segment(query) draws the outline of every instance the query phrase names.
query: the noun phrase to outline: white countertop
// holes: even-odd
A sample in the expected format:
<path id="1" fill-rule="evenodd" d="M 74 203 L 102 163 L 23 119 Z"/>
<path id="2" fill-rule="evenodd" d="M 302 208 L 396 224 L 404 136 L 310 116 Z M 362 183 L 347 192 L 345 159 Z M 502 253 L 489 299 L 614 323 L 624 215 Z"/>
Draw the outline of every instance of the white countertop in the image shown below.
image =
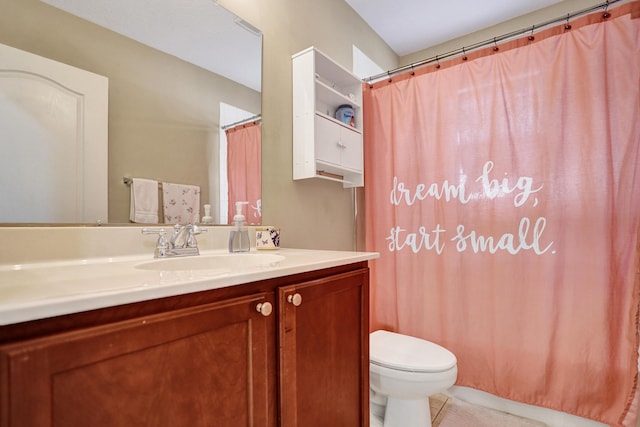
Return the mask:
<path id="1" fill-rule="evenodd" d="M 186 265 L 195 263 L 193 268 L 144 269 L 156 262 L 182 262 L 177 259 L 154 260 L 149 254 L 129 256 L 28 264 L 0 265 L 0 325 L 5 325 L 141 301 L 225 287 L 375 259 L 379 257 L 378 253 L 290 249 L 282 248 L 274 251 L 253 251 L 247 254 L 230 254 L 221 250 L 204 250 L 199 256 L 178 258 Z M 224 263 L 217 262 L 213 268 L 202 268 L 208 257 L 227 257 Z M 265 262 L 254 263 L 252 259 L 245 257 L 260 256 Z"/>

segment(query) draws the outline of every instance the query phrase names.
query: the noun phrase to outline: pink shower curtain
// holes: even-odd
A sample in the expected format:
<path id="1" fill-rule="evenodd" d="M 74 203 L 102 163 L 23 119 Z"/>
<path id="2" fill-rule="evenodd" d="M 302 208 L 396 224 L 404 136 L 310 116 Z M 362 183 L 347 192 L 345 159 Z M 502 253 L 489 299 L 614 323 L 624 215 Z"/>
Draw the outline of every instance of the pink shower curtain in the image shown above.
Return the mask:
<path id="1" fill-rule="evenodd" d="M 443 63 L 429 66 L 365 87 L 366 249 L 381 252 L 381 258 L 372 264 L 371 330 L 383 328 L 428 339 L 449 349 L 458 357 L 458 385 L 480 389 L 505 398 L 564 411 L 615 426 L 635 425 L 634 395 L 637 387 L 638 310 L 638 229 L 640 214 L 640 25 L 637 1 L 610 10 L 608 19 L 601 12 L 575 20 L 567 31 L 563 25 L 527 37 Z"/>
<path id="2" fill-rule="evenodd" d="M 253 122 L 234 127 L 226 130 L 227 140 L 227 164 L 228 186 L 228 220 L 231 224 L 236 211 L 235 206 L 236 201 L 246 201 L 250 203 L 242 209 L 248 224 L 261 224 L 261 127 L 260 122 Z"/>

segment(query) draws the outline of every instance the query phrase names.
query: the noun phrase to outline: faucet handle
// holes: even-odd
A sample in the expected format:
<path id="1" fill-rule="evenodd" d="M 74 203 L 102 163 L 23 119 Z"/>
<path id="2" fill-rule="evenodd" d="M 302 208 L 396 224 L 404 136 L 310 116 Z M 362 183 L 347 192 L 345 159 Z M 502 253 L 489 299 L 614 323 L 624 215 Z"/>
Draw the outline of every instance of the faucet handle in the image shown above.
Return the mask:
<path id="1" fill-rule="evenodd" d="M 159 234 L 163 233 L 166 234 L 166 229 L 162 228 L 148 228 L 146 227 L 141 229 L 142 234 Z"/>
<path id="2" fill-rule="evenodd" d="M 196 224 L 189 224 L 187 226 L 191 233 L 195 235 L 199 234 L 203 232 L 207 232 L 207 229 L 199 226 Z"/>
<path id="3" fill-rule="evenodd" d="M 207 229 L 198 226 L 198 225 L 194 224 L 190 224 L 186 226 L 188 228 L 189 234 L 186 244 L 187 247 L 196 247 L 197 249 L 197 242 L 195 236 L 195 235 L 199 234 L 203 232 L 207 232 Z"/>
<path id="4" fill-rule="evenodd" d="M 158 241 L 157 239 L 154 255 L 155 258 L 163 258 L 167 256 L 167 251 L 169 248 L 169 244 L 166 237 L 166 230 L 162 228 L 142 228 L 142 234 L 158 234 Z"/>

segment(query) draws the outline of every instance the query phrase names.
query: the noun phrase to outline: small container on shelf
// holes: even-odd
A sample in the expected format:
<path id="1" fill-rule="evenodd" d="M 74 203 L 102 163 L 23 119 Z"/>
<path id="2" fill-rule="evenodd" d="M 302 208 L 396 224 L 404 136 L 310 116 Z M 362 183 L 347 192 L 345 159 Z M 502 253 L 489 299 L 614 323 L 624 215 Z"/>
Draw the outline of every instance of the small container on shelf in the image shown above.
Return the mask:
<path id="1" fill-rule="evenodd" d="M 343 123 L 348 125 L 355 128 L 355 114 L 354 110 L 352 106 L 347 104 L 339 106 L 335 114 L 335 118 Z"/>

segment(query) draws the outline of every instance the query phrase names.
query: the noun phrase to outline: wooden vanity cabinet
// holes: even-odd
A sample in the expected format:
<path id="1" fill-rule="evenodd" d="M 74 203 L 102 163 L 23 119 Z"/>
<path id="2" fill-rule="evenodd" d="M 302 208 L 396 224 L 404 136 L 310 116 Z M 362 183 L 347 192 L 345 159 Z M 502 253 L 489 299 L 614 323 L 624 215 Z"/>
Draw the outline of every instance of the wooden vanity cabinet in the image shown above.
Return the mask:
<path id="1" fill-rule="evenodd" d="M 369 366 L 368 311 L 368 272 L 357 271 L 340 275 L 278 288 L 279 320 L 278 329 L 280 346 L 279 359 L 279 378 L 281 402 L 281 427 L 312 426 L 369 426 L 369 391 L 368 374 Z"/>
<path id="2" fill-rule="evenodd" d="M 3 376 L 7 374 L 8 384 L 3 380 L 3 389 L 9 392 L 9 399 L 3 398 L 2 425 L 19 426 L 217 426 L 274 426 L 275 404 L 269 372 L 273 372 L 273 321 L 255 310 L 255 305 L 273 298 L 271 293 L 264 293 L 146 317 L 37 339 L 3 347 Z"/>
<path id="3" fill-rule="evenodd" d="M 14 325 L 0 327 L 0 427 L 61 426 L 152 426 L 285 427 L 368 426 L 368 270 L 366 262 L 222 289 L 131 304 Z"/>

